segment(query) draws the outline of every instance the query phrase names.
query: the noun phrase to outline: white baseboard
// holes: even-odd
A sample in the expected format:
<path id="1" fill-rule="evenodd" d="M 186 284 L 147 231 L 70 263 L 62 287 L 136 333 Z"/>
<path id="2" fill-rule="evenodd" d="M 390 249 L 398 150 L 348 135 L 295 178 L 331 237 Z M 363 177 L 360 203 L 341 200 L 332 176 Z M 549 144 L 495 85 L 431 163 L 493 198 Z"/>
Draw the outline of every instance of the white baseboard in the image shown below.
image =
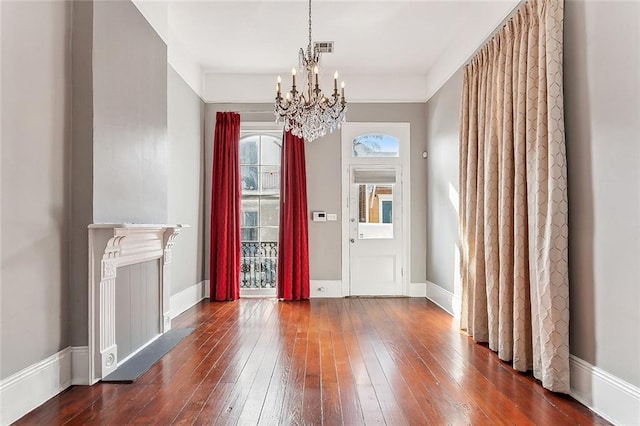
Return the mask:
<path id="1" fill-rule="evenodd" d="M 310 298 L 339 298 L 343 297 L 342 292 L 342 280 L 310 280 Z"/>
<path id="2" fill-rule="evenodd" d="M 342 280 L 310 280 L 310 298 L 340 298 L 348 295 L 343 295 Z M 410 283 L 409 292 L 409 297 L 427 297 L 427 287 L 426 283 Z"/>
<path id="3" fill-rule="evenodd" d="M 7 425 L 12 423 L 64 390 L 71 385 L 71 348 L 68 347 L 53 355 L 22 370 L 0 382 L 0 424 Z"/>
<path id="4" fill-rule="evenodd" d="M 571 396 L 593 411 L 614 424 L 625 425 L 640 425 L 640 388 L 628 383 L 613 375 L 573 355 L 570 354 Z"/>
<path id="5" fill-rule="evenodd" d="M 427 286 L 426 282 L 414 283 L 413 282 L 409 284 L 409 297 L 416 297 L 423 298 L 427 297 Z"/>
<path id="6" fill-rule="evenodd" d="M 457 313 L 459 304 L 459 297 L 447 290 L 427 280 L 426 297 L 451 315 L 457 318 L 460 316 L 455 314 Z"/>
<path id="7" fill-rule="evenodd" d="M 79 346 L 75 347 L 70 347 L 71 355 L 71 385 L 88 385 L 93 384 L 90 382 L 89 361 L 89 351 L 88 346 Z"/>
<path id="8" fill-rule="evenodd" d="M 169 315 L 172 320 L 179 315 L 192 307 L 208 296 L 208 280 L 202 281 L 187 288 L 170 297 L 170 308 Z"/>

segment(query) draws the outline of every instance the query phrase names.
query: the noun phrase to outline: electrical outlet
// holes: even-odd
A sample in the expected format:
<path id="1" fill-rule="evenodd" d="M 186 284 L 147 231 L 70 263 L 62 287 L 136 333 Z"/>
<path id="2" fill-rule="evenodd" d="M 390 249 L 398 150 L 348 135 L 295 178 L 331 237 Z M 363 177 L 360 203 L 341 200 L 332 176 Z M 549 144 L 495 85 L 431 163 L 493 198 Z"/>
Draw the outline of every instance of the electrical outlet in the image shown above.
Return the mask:
<path id="1" fill-rule="evenodd" d="M 329 213 L 328 215 L 327 213 L 327 220 L 330 221 L 337 221 L 337 214 L 333 214 Z"/>

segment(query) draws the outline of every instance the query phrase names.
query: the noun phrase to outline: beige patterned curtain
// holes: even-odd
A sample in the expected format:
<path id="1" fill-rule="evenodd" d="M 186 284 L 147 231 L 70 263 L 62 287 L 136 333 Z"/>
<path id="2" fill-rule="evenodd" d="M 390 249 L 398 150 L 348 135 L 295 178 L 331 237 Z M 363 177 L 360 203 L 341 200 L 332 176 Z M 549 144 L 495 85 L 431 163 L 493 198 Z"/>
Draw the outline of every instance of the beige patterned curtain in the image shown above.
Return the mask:
<path id="1" fill-rule="evenodd" d="M 460 154 L 460 209 L 462 301 L 461 327 L 478 342 L 487 342 L 503 361 L 512 361 L 515 369 L 521 371 L 531 370 L 548 390 L 569 393 L 569 347 L 568 326 L 569 316 L 568 271 L 567 181 L 564 130 L 562 56 L 563 22 L 563 2 L 558 0 L 532 0 L 522 5 L 513 17 L 465 68 L 461 117 Z"/>

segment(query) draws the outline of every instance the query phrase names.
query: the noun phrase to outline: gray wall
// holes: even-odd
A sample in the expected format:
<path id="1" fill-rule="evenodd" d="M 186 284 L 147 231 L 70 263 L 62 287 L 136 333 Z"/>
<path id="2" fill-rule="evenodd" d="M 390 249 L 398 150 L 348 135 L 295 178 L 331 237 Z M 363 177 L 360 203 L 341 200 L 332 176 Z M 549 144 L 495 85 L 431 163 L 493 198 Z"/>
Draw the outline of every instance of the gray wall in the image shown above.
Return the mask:
<path id="1" fill-rule="evenodd" d="M 168 72 L 168 149 L 169 153 L 168 174 L 168 222 L 190 224 L 190 228 L 183 229 L 179 236 L 175 241 L 172 260 L 172 295 L 203 280 L 204 240 L 203 218 L 204 208 L 204 169 L 203 165 L 204 149 L 203 131 L 204 103 L 170 66 Z"/>
<path id="2" fill-rule="evenodd" d="M 573 354 L 635 385 L 640 386 L 640 228 L 640 29 L 640 2 L 568 1 L 565 5 L 565 107 L 569 181 L 570 277 L 571 293 L 571 346 Z"/>
<path id="3" fill-rule="evenodd" d="M 160 333 L 160 308 L 161 304 L 159 291 L 157 286 L 160 270 L 160 261 L 155 260 L 118 268 L 115 287 L 116 339 L 119 362 Z"/>
<path id="4" fill-rule="evenodd" d="M 1 238 L 2 252 L 0 310 L 0 380 L 30 365 L 50 356 L 69 345 L 67 329 L 68 287 L 67 259 L 69 202 L 68 192 L 70 135 L 70 38 L 71 8 L 68 2 L 1 2 L 2 115 L 1 190 Z"/>
<path id="5" fill-rule="evenodd" d="M 571 353 L 636 386 L 640 386 L 640 309 L 640 192 L 640 90 L 639 86 L 640 62 L 638 17 L 640 13 L 640 2 L 567 1 L 565 5 L 565 117 L 569 180 L 569 259 L 571 310 Z M 427 104 L 430 147 L 456 143 L 451 135 L 458 122 L 461 80 L 457 74 Z M 453 218 L 446 195 L 448 180 L 439 178 L 429 183 L 428 204 L 431 216 L 437 211 L 446 212 L 438 220 L 449 224 Z M 428 278 L 433 277 L 435 283 L 450 290 L 452 270 L 443 270 L 433 253 L 428 253 Z M 457 163 L 457 147 L 447 147 L 435 160 L 442 171 L 450 164 Z M 454 234 L 448 231 L 429 235 L 429 247 L 441 245 L 439 238 L 446 238 L 445 244 L 452 245 Z"/>
<path id="6" fill-rule="evenodd" d="M 70 321 L 71 344 L 75 346 L 86 345 L 88 337 L 87 322 L 87 224 L 92 223 L 166 223 L 168 218 L 168 197 L 169 175 L 167 124 L 167 62 L 166 45 L 131 2 L 82 1 L 74 3 L 72 43 L 73 102 L 72 197 L 72 243 L 70 253 Z"/>
<path id="7" fill-rule="evenodd" d="M 427 221 L 427 231 L 426 268 L 427 280 L 436 284 L 454 293 L 454 283 L 459 283 L 458 270 L 458 212 L 457 208 L 459 185 L 459 138 L 462 73 L 460 69 L 427 103 L 427 205 L 426 209 Z"/>
<path id="8" fill-rule="evenodd" d="M 166 46 L 131 2 L 65 2 L 1 2 L 2 101 L 2 182 L 0 324 L 0 380 L 69 346 L 87 345 L 87 224 L 94 222 L 123 222 L 166 223 L 171 213 L 173 221 L 192 224 L 176 242 L 173 264 L 173 294 L 202 280 L 202 125 L 203 104 L 175 74 L 167 76 Z M 177 161 L 168 161 L 167 115 L 173 122 L 173 152 Z M 177 106 L 168 113 L 167 100 Z M 173 91 L 168 99 L 167 86 Z"/>
<path id="9" fill-rule="evenodd" d="M 322 139 L 306 145 L 307 172 L 308 178 L 308 206 L 310 211 L 319 210 L 338 213 L 338 221 L 330 224 L 309 224 L 310 264 L 311 279 L 341 280 L 341 274 L 341 144 L 341 136 L 339 131 Z M 422 156 L 426 143 L 425 103 L 418 103 L 377 104 L 352 104 L 348 105 L 347 121 L 352 122 L 410 122 L 411 210 L 410 214 L 411 226 L 411 244 L 410 248 L 411 264 L 410 282 L 418 283 L 425 282 L 426 232 L 426 162 Z"/>
<path id="10" fill-rule="evenodd" d="M 340 280 L 341 276 L 341 147 L 340 132 L 336 132 L 317 141 L 305 144 L 306 156 L 308 204 L 309 211 L 321 210 L 338 213 L 338 221 L 318 225 L 310 222 L 309 231 L 310 271 L 311 279 Z M 409 122 L 411 126 L 411 265 L 411 274 L 410 278 L 412 282 L 425 282 L 426 218 L 425 214 L 426 202 L 426 162 L 422 157 L 426 139 L 425 112 L 425 104 L 417 103 L 405 103 L 403 104 L 350 104 L 347 116 L 348 122 Z M 260 104 L 207 104 L 205 112 L 206 167 L 205 180 L 205 217 L 209 217 L 210 207 L 212 146 L 216 111 L 241 111 L 242 121 L 273 122 L 272 105 Z M 242 114 L 242 111 L 268 111 L 263 114 Z M 208 241 L 206 241 L 205 259 L 208 259 Z"/>
<path id="11" fill-rule="evenodd" d="M 168 172 L 167 147 L 167 53 L 165 44 L 134 5 L 129 1 L 98 1 L 94 3 L 93 68 L 94 136 L 93 160 L 94 166 L 93 202 L 95 223 L 167 223 L 167 180 Z"/>

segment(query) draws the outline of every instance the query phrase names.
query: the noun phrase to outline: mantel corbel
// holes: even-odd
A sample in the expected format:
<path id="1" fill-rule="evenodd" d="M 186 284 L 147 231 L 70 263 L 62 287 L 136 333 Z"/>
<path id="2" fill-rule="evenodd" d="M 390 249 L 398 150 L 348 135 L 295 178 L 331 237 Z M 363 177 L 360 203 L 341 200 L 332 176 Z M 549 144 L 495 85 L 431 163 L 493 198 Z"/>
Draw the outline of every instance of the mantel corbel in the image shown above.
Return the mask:
<path id="1" fill-rule="evenodd" d="M 177 227 L 173 228 L 169 228 L 165 231 L 164 236 L 164 264 L 171 263 L 172 257 L 172 250 L 174 243 L 175 239 L 181 231 L 182 227 Z"/>

